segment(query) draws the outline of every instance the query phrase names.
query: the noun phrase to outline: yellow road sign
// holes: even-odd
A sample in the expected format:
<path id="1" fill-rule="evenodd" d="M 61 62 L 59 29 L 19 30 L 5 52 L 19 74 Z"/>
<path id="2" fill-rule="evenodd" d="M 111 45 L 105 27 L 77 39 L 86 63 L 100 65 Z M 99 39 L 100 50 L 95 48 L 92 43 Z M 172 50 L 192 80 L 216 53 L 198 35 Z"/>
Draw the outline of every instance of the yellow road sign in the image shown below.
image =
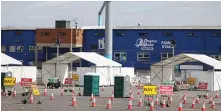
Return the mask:
<path id="1" fill-rule="evenodd" d="M 143 91 L 144 95 L 156 95 L 157 93 L 157 86 L 143 86 Z"/>
<path id="2" fill-rule="evenodd" d="M 72 78 L 74 81 L 78 81 L 79 77 L 79 75 L 77 74 L 72 74 Z"/>
<path id="3" fill-rule="evenodd" d="M 33 89 L 33 95 L 37 96 L 41 95 L 40 94 L 38 89 Z"/>
<path id="4" fill-rule="evenodd" d="M 197 78 L 193 78 L 192 77 L 188 78 L 188 84 L 193 85 L 195 85 L 196 79 Z"/>
<path id="5" fill-rule="evenodd" d="M 5 77 L 4 80 L 4 85 L 7 86 L 15 86 L 16 82 L 16 78 L 12 77 Z"/>

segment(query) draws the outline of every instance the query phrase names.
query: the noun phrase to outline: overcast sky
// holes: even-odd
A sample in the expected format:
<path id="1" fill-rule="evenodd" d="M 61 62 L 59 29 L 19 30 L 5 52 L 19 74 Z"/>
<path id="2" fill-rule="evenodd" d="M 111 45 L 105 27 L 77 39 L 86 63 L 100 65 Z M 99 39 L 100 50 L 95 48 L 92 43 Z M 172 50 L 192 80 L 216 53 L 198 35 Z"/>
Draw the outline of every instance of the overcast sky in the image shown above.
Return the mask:
<path id="1" fill-rule="evenodd" d="M 193 25 L 208 26 L 214 26 L 221 25 L 221 2 L 159 2 L 152 2 L 148 1 L 144 2 L 118 2 L 114 1 L 116 2 L 112 2 L 112 20 L 114 26 L 133 26 L 140 22 L 144 26 L 177 26 L 188 25 L 195 26 Z M 59 19 L 72 20 L 78 17 L 78 22 L 84 26 L 93 26 L 97 25 L 97 16 L 103 2 L 82 2 L 78 1 L 62 2 L 46 2 L 22 1 L 3 1 L 1 5 L 1 19 L 2 27 L 8 26 L 25 27 L 54 27 L 54 21 Z M 102 24 L 104 24 L 105 9 L 101 17 L 103 17 Z"/>

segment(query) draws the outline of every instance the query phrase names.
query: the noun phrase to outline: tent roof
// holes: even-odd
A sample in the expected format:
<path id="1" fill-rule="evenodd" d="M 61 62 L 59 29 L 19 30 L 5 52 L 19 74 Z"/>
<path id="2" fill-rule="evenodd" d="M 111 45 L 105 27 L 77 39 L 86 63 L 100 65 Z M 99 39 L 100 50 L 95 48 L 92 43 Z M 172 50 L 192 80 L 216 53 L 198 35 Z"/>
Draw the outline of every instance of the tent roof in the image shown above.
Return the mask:
<path id="1" fill-rule="evenodd" d="M 1 53 L 1 65 L 22 65 L 22 62 L 15 59 L 3 53 Z"/>
<path id="2" fill-rule="evenodd" d="M 68 52 L 62 55 L 58 56 L 58 59 L 59 63 L 64 64 L 70 63 L 76 60 L 80 59 L 80 58 L 92 63 L 93 63 L 97 66 L 117 66 L 121 67 L 122 66 L 121 64 L 109 59 L 102 56 L 94 52 Z M 43 63 L 44 64 L 55 64 L 57 60 L 57 57 L 54 58 Z"/>
<path id="3" fill-rule="evenodd" d="M 206 64 L 211 66 L 215 68 L 213 69 L 221 69 L 221 62 L 215 59 L 210 57 L 203 54 L 189 54 L 183 53 L 178 55 L 177 55 L 171 58 L 169 58 L 165 60 L 158 62 L 152 65 L 153 66 L 161 66 L 172 65 L 173 59 L 174 57 L 174 65 L 176 65 L 184 63 L 188 61 L 199 61 Z"/>

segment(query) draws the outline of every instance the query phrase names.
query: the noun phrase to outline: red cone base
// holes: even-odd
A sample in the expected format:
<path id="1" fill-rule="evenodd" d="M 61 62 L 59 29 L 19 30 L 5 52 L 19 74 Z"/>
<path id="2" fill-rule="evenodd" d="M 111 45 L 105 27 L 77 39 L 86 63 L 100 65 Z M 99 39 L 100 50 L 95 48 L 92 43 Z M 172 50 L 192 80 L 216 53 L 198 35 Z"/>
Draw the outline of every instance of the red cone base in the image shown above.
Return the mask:
<path id="1" fill-rule="evenodd" d="M 132 110 L 132 101 L 130 99 L 128 106 L 128 110 Z"/>

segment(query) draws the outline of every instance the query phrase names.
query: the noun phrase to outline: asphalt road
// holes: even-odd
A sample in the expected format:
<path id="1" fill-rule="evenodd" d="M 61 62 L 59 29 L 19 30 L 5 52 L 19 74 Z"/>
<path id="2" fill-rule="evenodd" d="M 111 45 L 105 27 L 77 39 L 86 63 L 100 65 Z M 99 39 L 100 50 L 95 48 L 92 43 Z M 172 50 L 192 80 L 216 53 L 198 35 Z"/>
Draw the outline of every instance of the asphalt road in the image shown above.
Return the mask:
<path id="1" fill-rule="evenodd" d="M 112 103 L 112 109 L 105 109 L 106 106 L 108 102 L 108 97 L 111 96 L 111 92 L 113 91 L 113 87 L 109 87 L 109 88 L 105 87 L 105 91 L 100 91 L 100 96 L 96 98 L 96 107 L 90 107 L 91 105 L 91 101 L 89 101 L 90 97 L 86 96 L 78 96 L 76 97 L 77 101 L 77 106 L 75 107 L 71 106 L 72 100 L 71 102 L 72 96 L 70 92 L 65 92 L 63 96 L 60 96 L 61 89 L 48 89 L 47 91 L 48 95 L 46 96 L 41 95 L 40 98 L 43 103 L 39 105 L 37 105 L 37 101 L 35 95 L 34 98 L 34 103 L 32 104 L 22 104 L 21 99 L 22 101 L 24 97 L 21 96 L 21 88 L 17 87 L 16 86 L 17 96 L 18 97 L 2 96 L 1 99 L 1 111 L 104 111 L 108 110 L 115 111 L 126 111 L 128 106 L 129 98 L 115 98 L 115 99 Z M 195 91 L 186 91 L 187 95 L 187 104 L 183 104 L 183 111 L 201 111 L 202 105 L 201 103 L 200 104 L 196 104 L 196 108 L 191 110 L 192 98 L 197 96 L 197 92 Z M 166 108 L 160 108 L 160 106 L 155 106 L 155 111 L 178 111 L 178 102 L 182 97 L 184 93 L 184 91 L 180 91 L 180 96 L 178 96 L 177 92 L 173 97 L 173 102 L 171 106 Z M 134 87 L 132 90 L 134 94 L 133 107 L 132 111 L 148 111 L 150 107 L 146 106 L 139 107 L 137 106 L 139 99 L 140 95 L 136 95 L 138 90 Z M 220 99 L 215 99 L 216 106 L 215 110 L 210 108 L 211 104 L 208 104 L 209 99 L 205 99 L 206 107 L 207 111 L 221 111 L 221 99 L 219 98 Z M 53 91 L 55 98 L 54 100 L 50 100 L 50 95 Z M 40 93 L 43 94 L 44 87 L 39 87 Z M 215 92 L 209 92 L 209 95 L 215 96 Z M 78 89 L 76 86 L 75 91 L 75 93 L 78 93 Z M 201 97 L 200 101 L 200 103 L 203 99 Z M 144 97 L 142 94 L 142 98 L 144 99 Z M 81 88 L 82 92 L 83 88 Z M 221 93 L 220 91 L 219 94 Z"/>

